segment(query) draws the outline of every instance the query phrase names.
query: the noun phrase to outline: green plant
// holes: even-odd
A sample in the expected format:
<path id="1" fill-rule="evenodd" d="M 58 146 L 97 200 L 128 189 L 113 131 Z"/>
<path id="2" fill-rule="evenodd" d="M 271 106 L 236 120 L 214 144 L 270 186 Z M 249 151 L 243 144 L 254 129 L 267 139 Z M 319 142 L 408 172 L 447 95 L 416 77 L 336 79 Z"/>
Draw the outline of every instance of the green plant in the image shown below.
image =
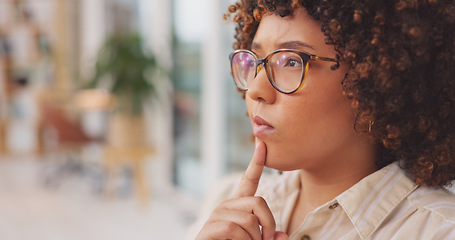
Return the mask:
<path id="1" fill-rule="evenodd" d="M 97 87 L 101 82 L 108 81 L 108 85 L 111 92 L 116 98 L 117 107 L 121 111 L 129 114 L 138 115 L 142 113 L 144 101 L 149 98 L 156 98 L 156 86 L 151 77 L 163 72 L 153 55 L 144 50 L 142 38 L 137 34 L 114 34 L 107 39 L 98 54 L 95 69 L 95 74 L 89 84 L 90 88 Z"/>

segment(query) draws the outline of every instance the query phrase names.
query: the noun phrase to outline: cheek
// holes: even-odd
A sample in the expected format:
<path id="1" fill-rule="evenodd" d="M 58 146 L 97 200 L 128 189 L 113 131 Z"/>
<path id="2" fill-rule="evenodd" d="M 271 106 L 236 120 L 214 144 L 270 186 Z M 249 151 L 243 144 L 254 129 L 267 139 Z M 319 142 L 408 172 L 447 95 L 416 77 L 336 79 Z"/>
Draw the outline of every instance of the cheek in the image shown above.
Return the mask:
<path id="1" fill-rule="evenodd" d="M 307 134 L 306 139 L 307 142 L 313 142 L 319 146 L 317 147 L 323 147 L 325 143 L 334 141 L 338 138 L 345 138 L 345 135 L 353 130 L 354 115 L 349 102 L 342 94 L 341 83 L 340 86 L 336 85 L 327 85 L 316 88 L 309 94 L 307 104 L 302 107 L 300 113 L 296 111 L 295 118 L 305 120 L 299 124 Z"/>
<path id="2" fill-rule="evenodd" d="M 280 117 L 280 141 L 270 142 L 268 146 L 268 166 L 282 170 L 289 170 L 295 168 L 304 168 L 317 163 L 322 159 L 327 159 L 343 149 L 355 136 L 355 132 L 353 128 L 354 116 L 349 102 L 345 97 L 341 95 L 341 87 L 334 86 L 330 87 L 326 87 L 320 88 L 313 88 L 311 94 L 309 91 L 300 98 L 293 99 L 283 104 L 281 110 L 278 114 Z"/>
<path id="3" fill-rule="evenodd" d="M 343 120 L 335 115 L 339 115 L 331 111 L 330 115 L 319 115 L 313 112 L 313 115 L 297 114 L 288 115 L 288 117 L 292 117 L 293 121 L 286 121 L 284 117 L 282 126 L 285 126 L 280 133 L 278 141 L 266 141 L 267 149 L 267 167 L 269 167 L 284 171 L 304 168 L 309 169 L 324 163 L 325 161 L 336 158 L 338 153 L 342 151 L 351 141 L 354 134 L 350 118 L 340 113 L 347 120 Z M 322 109 L 317 109 L 320 113 Z"/>

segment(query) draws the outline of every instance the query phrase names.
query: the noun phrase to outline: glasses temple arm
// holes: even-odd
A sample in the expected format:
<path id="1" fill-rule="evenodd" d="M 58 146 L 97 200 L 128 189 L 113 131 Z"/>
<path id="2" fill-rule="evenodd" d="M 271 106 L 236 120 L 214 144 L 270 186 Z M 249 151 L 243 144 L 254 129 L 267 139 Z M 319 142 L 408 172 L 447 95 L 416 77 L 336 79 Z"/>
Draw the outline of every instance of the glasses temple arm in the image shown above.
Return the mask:
<path id="1" fill-rule="evenodd" d="M 335 70 L 339 68 L 340 64 L 339 60 L 332 58 L 324 57 L 320 57 L 315 55 L 311 55 L 311 60 L 320 60 L 333 62 L 337 63 L 331 67 L 333 71 L 334 70 Z"/>

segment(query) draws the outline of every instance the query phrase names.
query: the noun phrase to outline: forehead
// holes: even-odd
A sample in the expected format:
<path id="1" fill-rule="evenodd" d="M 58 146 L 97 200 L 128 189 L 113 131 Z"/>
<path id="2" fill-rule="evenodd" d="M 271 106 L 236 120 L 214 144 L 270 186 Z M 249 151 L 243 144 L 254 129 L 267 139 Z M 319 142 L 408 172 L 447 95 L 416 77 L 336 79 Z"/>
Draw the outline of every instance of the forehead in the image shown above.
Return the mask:
<path id="1" fill-rule="evenodd" d="M 309 16 L 304 8 L 300 8 L 295 10 L 294 14 L 289 16 L 283 17 L 273 14 L 264 15 L 260 23 L 252 43 L 252 49 L 255 51 L 273 51 L 290 42 L 299 42 L 304 43 L 301 47 L 295 47 L 298 49 L 308 51 L 310 50 L 315 51 L 323 51 L 333 49 L 326 45 L 324 41 L 324 36 L 321 30 L 320 24 L 314 20 L 311 16 Z M 302 46 L 306 45 L 311 47 Z"/>

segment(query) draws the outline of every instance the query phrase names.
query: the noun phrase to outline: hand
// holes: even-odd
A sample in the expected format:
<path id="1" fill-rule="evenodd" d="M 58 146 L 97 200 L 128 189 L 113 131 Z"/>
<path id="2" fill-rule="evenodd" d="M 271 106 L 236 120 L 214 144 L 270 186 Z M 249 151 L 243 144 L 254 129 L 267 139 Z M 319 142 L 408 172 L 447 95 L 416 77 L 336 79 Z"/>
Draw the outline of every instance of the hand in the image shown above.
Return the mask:
<path id="1" fill-rule="evenodd" d="M 267 204 L 263 198 L 254 196 L 257 190 L 258 184 L 263 170 L 266 157 L 266 145 L 262 142 L 258 142 L 252 159 L 232 199 L 221 203 L 213 212 L 195 239 L 200 240 L 224 239 L 245 240 L 284 240 L 288 239 L 287 234 L 280 232 L 275 232 L 275 221 L 271 212 Z M 259 227 L 262 226 L 262 234 Z"/>

